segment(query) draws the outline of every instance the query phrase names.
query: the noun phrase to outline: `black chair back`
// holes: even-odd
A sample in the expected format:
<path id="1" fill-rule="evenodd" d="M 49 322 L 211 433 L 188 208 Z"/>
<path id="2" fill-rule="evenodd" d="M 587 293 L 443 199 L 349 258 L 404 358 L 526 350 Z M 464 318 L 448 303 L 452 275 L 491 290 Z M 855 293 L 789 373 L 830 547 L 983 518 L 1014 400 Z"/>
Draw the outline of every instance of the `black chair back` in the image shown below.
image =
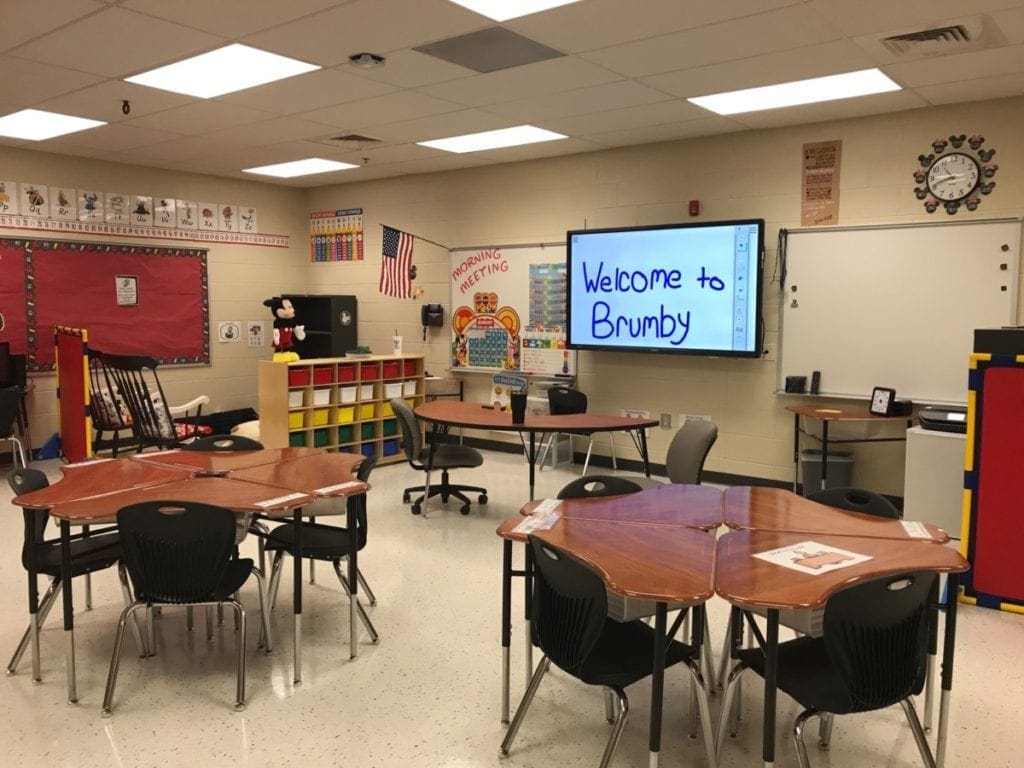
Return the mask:
<path id="1" fill-rule="evenodd" d="M 29 546 L 43 544 L 45 539 L 44 533 L 49 517 L 48 511 L 44 509 L 27 508 L 23 509 L 24 525 L 24 539 L 22 551 L 22 562 L 27 571 L 29 567 Z M 8 481 L 9 485 L 16 496 L 26 494 L 49 486 L 48 478 L 41 470 L 30 468 L 17 468 L 8 473 Z"/>
<path id="2" fill-rule="evenodd" d="M 418 419 L 403 398 L 394 398 L 389 401 L 397 418 L 403 434 L 403 446 L 406 457 L 415 468 L 422 469 L 417 463 L 423 451 L 423 439 Z"/>
<path id="3" fill-rule="evenodd" d="M 607 598 L 605 585 L 601 578 L 585 564 L 566 552 L 531 535 L 529 539 L 535 566 L 535 579 L 532 624 L 535 641 L 551 661 L 568 673 L 577 674 L 600 638 L 607 616 Z"/>
<path id="4" fill-rule="evenodd" d="M 235 451 L 260 450 L 264 448 L 262 443 L 254 439 L 241 435 L 224 434 L 222 435 L 211 435 L 198 438 L 182 445 L 183 450 L 208 452 L 219 451 Z"/>
<path id="5" fill-rule="evenodd" d="M 699 484 L 706 458 L 717 439 L 719 429 L 711 420 L 692 419 L 686 421 L 677 431 L 669 445 L 666 455 L 666 465 L 667 475 L 671 483 Z"/>
<path id="6" fill-rule="evenodd" d="M 841 487 L 820 490 L 810 494 L 807 498 L 819 503 L 844 510 L 853 511 L 885 518 L 900 519 L 902 515 L 895 505 L 883 496 L 875 492 L 851 487 Z"/>
<path id="7" fill-rule="evenodd" d="M 930 572 L 917 572 L 896 575 L 870 581 L 844 590 L 831 597 L 826 605 L 823 627 L 823 636 L 829 655 L 848 691 L 852 712 L 872 710 L 887 707 L 921 691 L 925 679 L 928 638 L 928 614 L 930 598 L 936 585 L 937 574 Z"/>
<path id="8" fill-rule="evenodd" d="M 90 415 L 94 430 L 103 431 L 129 429 L 130 425 L 119 406 L 116 384 L 110 372 L 103 364 L 102 360 L 104 353 L 98 350 L 90 348 L 88 354 L 90 385 Z"/>
<path id="9" fill-rule="evenodd" d="M 558 494 L 557 499 L 574 499 L 604 497 L 632 493 L 643 490 L 641 486 L 628 478 L 608 475 L 592 475 L 575 479 L 563 487 Z"/>
<path id="10" fill-rule="evenodd" d="M 15 425 L 20 412 L 22 393 L 19 389 L 0 389 L 0 439 L 4 439 L 13 435 Z"/>
<path id="11" fill-rule="evenodd" d="M 564 415 L 581 414 L 586 412 L 588 404 L 587 396 L 579 390 L 564 386 L 553 386 L 548 389 L 549 412 L 553 415 Z"/>
<path id="12" fill-rule="evenodd" d="M 235 515 L 231 510 L 206 504 L 171 500 L 146 502 L 123 507 L 117 514 L 124 560 L 139 600 L 150 602 L 175 603 L 203 602 L 211 600 L 233 556 L 235 545 Z"/>
<path id="13" fill-rule="evenodd" d="M 367 538 L 367 507 L 365 493 L 364 495 L 348 497 L 346 503 L 356 511 L 357 529 L 356 538 L 357 546 L 360 550 L 365 547 Z M 378 460 L 378 456 L 374 455 L 368 457 L 358 465 L 356 472 L 356 478 L 364 482 L 368 482 L 369 477 Z"/>

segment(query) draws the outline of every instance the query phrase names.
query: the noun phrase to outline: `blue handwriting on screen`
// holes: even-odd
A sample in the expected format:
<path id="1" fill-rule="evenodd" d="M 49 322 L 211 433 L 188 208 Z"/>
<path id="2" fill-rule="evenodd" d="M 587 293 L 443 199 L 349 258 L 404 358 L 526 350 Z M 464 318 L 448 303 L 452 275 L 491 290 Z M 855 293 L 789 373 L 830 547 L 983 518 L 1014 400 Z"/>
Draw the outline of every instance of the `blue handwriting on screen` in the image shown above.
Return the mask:
<path id="1" fill-rule="evenodd" d="M 667 306 L 664 302 L 658 304 L 656 311 L 640 314 L 620 314 L 606 301 L 596 300 L 591 309 L 591 335 L 598 340 L 626 336 L 635 339 L 655 338 L 668 340 L 671 345 L 678 346 L 685 342 L 691 328 L 691 310 L 678 305 Z M 699 276 L 684 282 L 684 275 L 681 269 L 652 268 L 648 270 L 615 268 L 606 274 L 605 263 L 600 261 L 595 275 L 591 276 L 586 262 L 582 263 L 584 286 L 587 294 L 635 294 L 639 296 L 650 292 L 666 290 L 684 292 L 688 285 L 700 290 L 723 291 L 726 283 L 720 277 L 708 274 L 705 266 L 701 266 Z"/>

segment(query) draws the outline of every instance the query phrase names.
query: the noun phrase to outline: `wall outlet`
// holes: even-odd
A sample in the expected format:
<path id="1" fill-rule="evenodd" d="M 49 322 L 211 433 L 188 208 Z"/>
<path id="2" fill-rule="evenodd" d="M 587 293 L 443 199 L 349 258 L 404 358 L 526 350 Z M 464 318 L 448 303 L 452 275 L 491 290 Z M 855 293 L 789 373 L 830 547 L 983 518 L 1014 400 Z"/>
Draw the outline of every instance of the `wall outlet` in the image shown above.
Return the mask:
<path id="1" fill-rule="evenodd" d="M 690 414 L 680 413 L 678 416 L 678 424 L 680 428 L 688 421 L 693 420 L 710 420 L 710 416 L 706 415 Z"/>
<path id="2" fill-rule="evenodd" d="M 660 413 L 660 428 L 668 430 L 672 428 L 672 417 L 670 413 Z"/>
<path id="3" fill-rule="evenodd" d="M 775 361 L 777 352 L 776 344 L 764 344 L 763 350 L 762 359 L 769 361 Z"/>

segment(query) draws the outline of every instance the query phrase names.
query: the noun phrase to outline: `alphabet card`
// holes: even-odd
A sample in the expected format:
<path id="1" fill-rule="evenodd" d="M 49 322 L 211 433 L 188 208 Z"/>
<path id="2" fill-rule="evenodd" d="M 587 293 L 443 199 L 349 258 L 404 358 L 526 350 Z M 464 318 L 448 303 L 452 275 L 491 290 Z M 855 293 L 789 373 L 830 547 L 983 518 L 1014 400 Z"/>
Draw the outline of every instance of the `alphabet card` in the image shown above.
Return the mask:
<path id="1" fill-rule="evenodd" d="M 104 193 L 91 190 L 78 190 L 78 220 L 85 222 L 104 222 Z"/>
<path id="2" fill-rule="evenodd" d="M 105 219 L 108 224 L 116 224 L 125 225 L 131 223 L 131 197 L 126 193 L 113 192 L 105 194 Z"/>
<path id="3" fill-rule="evenodd" d="M 238 232 L 238 219 L 236 206 L 229 204 L 222 204 L 218 213 L 218 229 L 223 232 Z"/>
<path id="4" fill-rule="evenodd" d="M 131 224 L 139 226 L 153 226 L 153 198 L 149 196 L 132 195 L 131 200 Z"/>
<path id="5" fill-rule="evenodd" d="M 198 230 L 215 231 L 218 229 L 218 221 L 217 212 L 218 204 L 205 202 L 197 202 Z"/>
<path id="6" fill-rule="evenodd" d="M 6 214 L 17 215 L 19 210 L 17 188 L 17 183 L 13 181 L 0 181 L 0 214 Z"/>
<path id="7" fill-rule="evenodd" d="M 51 218 L 58 220 L 77 220 L 77 209 L 76 190 L 59 187 L 51 187 Z"/>
<path id="8" fill-rule="evenodd" d="M 162 197 L 154 197 L 153 218 L 153 226 L 160 228 L 174 228 L 176 224 L 175 200 L 170 198 Z"/>
<path id="9" fill-rule="evenodd" d="M 50 208 L 49 189 L 46 185 L 21 182 L 20 186 L 20 210 L 22 215 L 30 217 L 50 218 Z"/>
<path id="10" fill-rule="evenodd" d="M 258 231 L 257 220 L 257 209 L 246 206 L 238 206 L 238 210 L 240 215 L 239 224 L 239 231 L 246 233 L 253 234 Z"/>
<path id="11" fill-rule="evenodd" d="M 806 541 L 752 555 L 756 558 L 809 575 L 819 575 L 865 562 L 873 559 L 872 557 L 812 541 Z"/>
<path id="12" fill-rule="evenodd" d="M 196 203 L 192 201 L 182 200 L 176 200 L 176 225 L 178 229 L 194 230 L 198 229 L 198 224 L 196 207 Z"/>

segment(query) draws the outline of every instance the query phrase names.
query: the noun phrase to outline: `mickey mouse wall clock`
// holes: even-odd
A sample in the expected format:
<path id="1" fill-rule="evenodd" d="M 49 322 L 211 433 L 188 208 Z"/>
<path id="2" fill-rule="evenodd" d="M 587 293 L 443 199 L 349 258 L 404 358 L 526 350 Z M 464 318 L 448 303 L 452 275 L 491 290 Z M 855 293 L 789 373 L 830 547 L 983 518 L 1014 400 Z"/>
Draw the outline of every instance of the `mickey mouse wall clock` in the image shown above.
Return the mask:
<path id="1" fill-rule="evenodd" d="M 917 185 L 914 190 L 916 198 L 922 201 L 927 212 L 934 213 L 940 206 L 950 215 L 956 214 L 962 206 L 971 211 L 977 210 L 983 196 L 989 195 L 996 186 L 996 182 L 991 180 L 999 168 L 991 161 L 997 150 L 983 147 L 985 140 L 983 136 L 975 134 L 969 138 L 965 135 L 953 135 L 945 139 L 936 139 L 932 144 L 932 153 L 918 155 L 919 166 L 913 175 Z"/>

